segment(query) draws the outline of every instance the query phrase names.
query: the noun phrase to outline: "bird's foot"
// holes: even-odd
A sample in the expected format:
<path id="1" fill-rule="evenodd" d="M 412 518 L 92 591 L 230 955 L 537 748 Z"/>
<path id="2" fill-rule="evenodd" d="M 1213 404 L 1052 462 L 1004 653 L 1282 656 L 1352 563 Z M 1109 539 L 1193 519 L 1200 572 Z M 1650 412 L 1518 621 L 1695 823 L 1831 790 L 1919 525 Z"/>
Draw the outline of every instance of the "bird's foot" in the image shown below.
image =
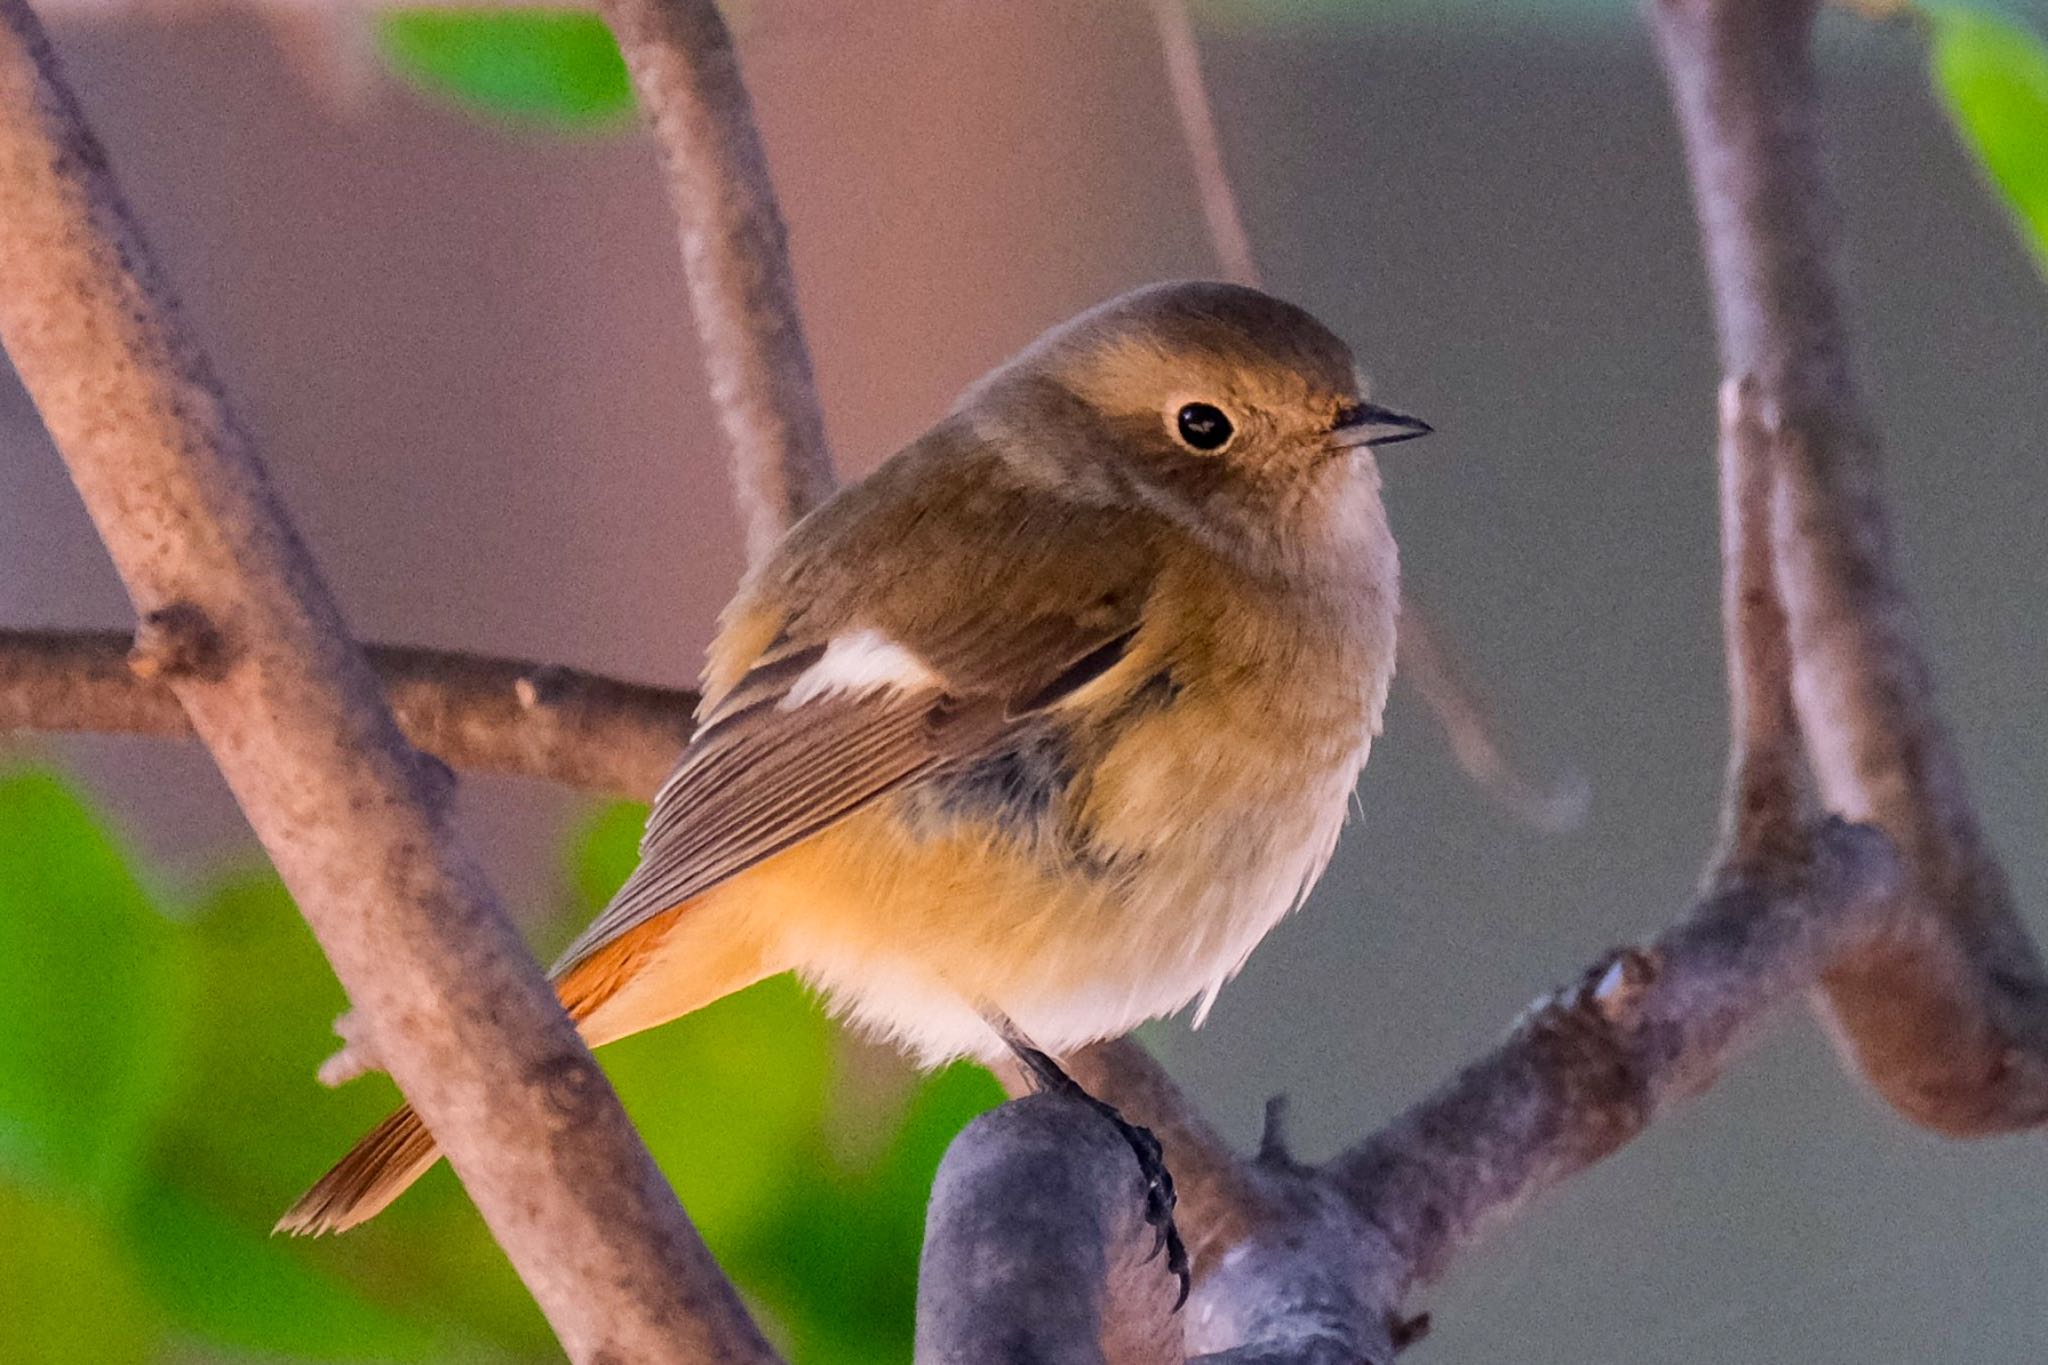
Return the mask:
<path id="1" fill-rule="evenodd" d="M 1164 1253 L 1167 1270 L 1177 1278 L 1179 1289 L 1174 1308 L 1176 1312 L 1186 1303 L 1191 1287 L 1190 1261 L 1175 1222 L 1176 1193 L 1161 1143 L 1149 1128 L 1130 1122 L 1116 1107 L 1096 1097 L 1069 1076 L 1047 1053 L 1019 1039 L 1007 1039 L 1023 1067 L 1040 1091 L 1068 1095 L 1084 1103 L 1101 1115 L 1122 1137 L 1136 1158 L 1145 1186 L 1145 1223 L 1155 1230 L 1156 1240 L 1148 1262 Z"/>
<path id="2" fill-rule="evenodd" d="M 1146 1189 L 1146 1223 L 1156 1231 L 1156 1241 L 1148 1261 L 1164 1253 L 1168 1271 L 1177 1278 L 1179 1286 L 1174 1311 L 1185 1305 L 1192 1284 L 1189 1259 L 1175 1222 L 1176 1193 L 1160 1142 L 1149 1128 L 1129 1122 L 1115 1107 L 1090 1096 L 1086 1097 L 1117 1130 L 1135 1154 Z"/>

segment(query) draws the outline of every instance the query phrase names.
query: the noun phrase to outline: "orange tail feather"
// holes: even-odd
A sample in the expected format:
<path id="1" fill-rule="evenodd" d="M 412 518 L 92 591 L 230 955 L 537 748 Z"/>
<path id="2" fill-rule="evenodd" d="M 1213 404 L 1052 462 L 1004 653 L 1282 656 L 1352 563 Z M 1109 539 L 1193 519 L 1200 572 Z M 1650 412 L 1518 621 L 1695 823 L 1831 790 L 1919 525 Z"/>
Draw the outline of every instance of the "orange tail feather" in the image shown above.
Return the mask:
<path id="1" fill-rule="evenodd" d="M 703 954 L 688 954 L 692 945 L 668 940 L 681 923 L 704 924 L 691 902 L 644 924 L 570 967 L 556 982 L 559 998 L 592 1047 L 690 1012 L 768 975 L 758 951 L 735 944 L 707 944 Z M 293 1235 L 319 1235 L 347 1230 L 378 1214 L 434 1166 L 441 1154 L 434 1138 L 408 1104 L 384 1119 L 286 1211 L 272 1230 Z M 638 983 L 652 989 L 627 991 Z"/>

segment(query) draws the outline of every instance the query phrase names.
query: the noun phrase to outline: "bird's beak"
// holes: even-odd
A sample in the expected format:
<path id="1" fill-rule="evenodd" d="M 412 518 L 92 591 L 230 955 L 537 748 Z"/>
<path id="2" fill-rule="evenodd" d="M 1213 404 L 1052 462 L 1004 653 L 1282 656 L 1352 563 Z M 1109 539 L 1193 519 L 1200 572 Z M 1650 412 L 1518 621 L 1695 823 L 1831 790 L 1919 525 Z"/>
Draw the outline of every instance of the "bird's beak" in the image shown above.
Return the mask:
<path id="1" fill-rule="evenodd" d="M 1331 434 L 1336 443 L 1344 448 L 1375 447 L 1429 435 L 1434 429 L 1427 423 L 1366 401 L 1343 406 L 1332 425 Z"/>

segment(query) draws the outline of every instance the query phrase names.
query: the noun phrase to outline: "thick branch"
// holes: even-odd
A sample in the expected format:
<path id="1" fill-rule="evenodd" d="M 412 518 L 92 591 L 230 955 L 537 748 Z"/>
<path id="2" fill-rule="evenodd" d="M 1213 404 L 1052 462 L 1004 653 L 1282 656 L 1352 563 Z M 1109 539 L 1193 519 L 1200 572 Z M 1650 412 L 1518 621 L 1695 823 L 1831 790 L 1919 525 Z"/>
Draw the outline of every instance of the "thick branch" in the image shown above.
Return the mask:
<path id="1" fill-rule="evenodd" d="M 951 1144 L 933 1186 L 920 1272 L 916 1361 L 926 1365 L 1179 1365 L 1185 1357 L 1174 1315 L 1175 1282 L 1156 1255 L 1155 1233 L 1143 1222 L 1144 1188 L 1127 1143 L 1092 1110 L 1075 1099 L 1038 1094 L 982 1115 Z"/>
<path id="2" fill-rule="evenodd" d="M 728 443 L 745 526 L 749 563 L 763 560 L 791 523 L 831 494 L 835 480 L 797 304 L 785 233 L 732 39 L 712 0 L 602 0 L 599 7 L 618 40 L 668 176 L 671 201 L 679 217 L 685 271 L 712 396 Z"/>
<path id="3" fill-rule="evenodd" d="M 202 356 L 180 329 L 174 305 L 32 14 L 20 0 L 0 0 L 0 336 L 44 418 L 138 608 L 140 659 L 167 679 L 315 931 L 400 1086 L 425 1118 L 574 1360 L 769 1360 L 772 1356 L 694 1234 L 600 1073 L 441 812 L 442 786 L 403 739 Z"/>
<path id="4" fill-rule="evenodd" d="M 1578 989 L 1531 1012 L 1499 1052 L 1473 1066 L 1442 1091 L 1333 1164 L 1329 1174 L 1398 1249 L 1413 1285 L 1434 1280 L 1478 1233 L 1641 1133 L 1671 1099 L 1687 1097 L 1710 1085 L 1731 1053 L 1771 1009 L 1816 983 L 1823 969 L 1859 954 L 1888 927 L 1893 867 L 1885 841 L 1859 826 L 1828 825 L 1819 832 L 1813 865 L 1787 873 L 1730 872 L 1682 922 L 1646 946 L 1616 955 L 1590 972 Z"/>
<path id="5" fill-rule="evenodd" d="M 696 693 L 641 685 L 553 665 L 402 646 L 369 646 L 364 651 L 384 687 L 386 699 L 408 741 L 454 768 L 540 778 L 601 793 L 648 799 L 667 775 L 692 731 Z M 74 731 L 189 737 L 191 725 L 164 678 L 140 676 L 131 665 L 132 637 L 117 632 L 0 630 L 0 735 L 13 731 Z"/>
<path id="6" fill-rule="evenodd" d="M 1957 756 L 1936 707 L 1913 616 L 1892 561 L 1870 421 L 1853 383 L 1834 269 L 1836 211 L 1822 178 L 1818 96 L 1809 40 L 1817 0 L 1658 0 L 1651 12 L 1687 149 L 1715 303 L 1724 369 L 1771 431 L 1779 451 L 1775 551 L 1793 648 L 1795 700 L 1822 797 L 1833 810 L 1881 825 L 1899 844 L 1919 907 L 1906 940 L 1829 975 L 1828 997 L 1838 1031 L 1866 1075 L 1900 1110 L 1932 1128 L 1959 1135 L 2006 1131 L 2048 1121 L 2048 977 L 2014 910 L 2007 882 L 1976 821 Z M 1929 956 L 1937 945 L 1952 945 L 1956 956 Z"/>

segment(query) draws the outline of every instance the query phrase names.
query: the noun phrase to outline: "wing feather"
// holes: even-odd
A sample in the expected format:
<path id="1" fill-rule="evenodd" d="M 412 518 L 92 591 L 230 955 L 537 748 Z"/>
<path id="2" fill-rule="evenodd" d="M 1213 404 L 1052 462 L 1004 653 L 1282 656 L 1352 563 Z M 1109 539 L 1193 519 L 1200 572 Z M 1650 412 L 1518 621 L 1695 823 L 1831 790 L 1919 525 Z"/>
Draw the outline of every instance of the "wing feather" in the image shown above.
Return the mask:
<path id="1" fill-rule="evenodd" d="M 1008 483 L 984 451 L 940 444 L 913 448 L 799 526 L 729 608 L 707 677 L 707 701 L 696 735 L 653 803 L 636 872 L 557 964 L 561 972 L 653 919 L 905 786 L 995 750 L 1009 732 L 1109 673 L 1134 646 L 1156 571 L 1155 541 L 1130 521 Z M 851 637 L 900 649 L 920 668 L 842 688 L 808 688 L 835 641 Z M 939 540 L 923 510 L 929 497 L 951 498 L 958 522 Z M 957 594 L 933 590 L 933 566 L 943 559 Z"/>

